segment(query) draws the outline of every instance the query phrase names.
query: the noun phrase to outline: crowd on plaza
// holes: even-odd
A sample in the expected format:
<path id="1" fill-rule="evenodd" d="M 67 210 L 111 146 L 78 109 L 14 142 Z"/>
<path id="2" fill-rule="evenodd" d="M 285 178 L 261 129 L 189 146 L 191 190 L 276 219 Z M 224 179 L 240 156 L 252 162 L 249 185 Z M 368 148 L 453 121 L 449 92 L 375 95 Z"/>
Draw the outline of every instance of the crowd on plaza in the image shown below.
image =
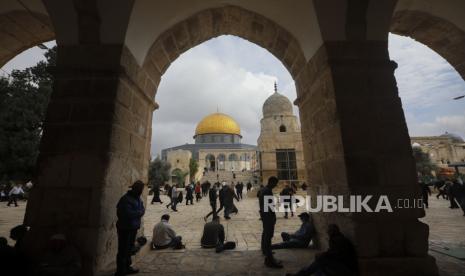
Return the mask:
<path id="1" fill-rule="evenodd" d="M 429 204 L 428 200 L 432 193 L 431 187 L 437 191 L 436 199 L 440 199 L 441 198 L 450 202 L 449 209 L 456 209 L 461 208 L 463 212 L 463 216 L 465 216 L 465 184 L 464 184 L 461 176 L 451 178 L 433 179 L 427 183 L 421 180 L 419 182 L 422 194 L 422 201 L 425 207 L 429 209 Z"/>
<path id="2" fill-rule="evenodd" d="M 219 214 L 222 210 L 224 219 L 229 220 L 232 214 L 237 214 L 239 211 L 233 200 L 240 201 L 243 197 L 243 183 L 218 183 L 211 184 L 206 182 L 202 184 L 198 183 L 187 184 L 184 190 L 186 194 L 184 199 L 181 189 L 176 185 L 166 185 L 162 191 L 158 185 L 153 186 L 151 191 L 153 195 L 152 204 L 156 202 L 163 204 L 160 197 L 160 192 L 164 191 L 170 201 L 165 207 L 177 212 L 176 206 L 185 199 L 187 205 L 193 205 L 194 193 L 198 202 L 203 197 L 207 197 L 210 203 L 211 211 L 204 217 L 205 223 L 200 243 L 202 248 L 214 248 L 217 253 L 236 248 L 235 242 L 225 240 L 225 232 Z M 275 177 L 271 177 L 266 185 L 261 185 L 257 193 L 260 217 L 262 224 L 261 250 L 265 258 L 264 264 L 268 267 L 275 268 L 283 268 L 283 263 L 273 257 L 273 250 L 289 248 L 305 248 L 309 246 L 315 234 L 315 230 L 310 214 L 305 212 L 298 215 L 301 221 L 301 226 L 293 233 L 281 232 L 282 242 L 276 244 L 272 244 L 276 219 L 276 212 L 264 204 L 266 196 L 273 196 L 273 190 L 277 185 L 279 180 Z M 134 247 L 137 231 L 140 227 L 141 219 L 146 213 L 141 198 L 144 183 L 137 181 L 127 193 L 120 200 L 117 207 L 118 219 L 117 225 L 118 239 L 117 270 L 116 275 L 138 274 L 138 270 L 132 267 L 131 257 L 135 252 Z M 328 226 L 329 249 L 322 253 L 318 254 L 310 265 L 291 275 L 355 275 L 357 271 L 357 260 L 354 247 L 350 241 L 342 234 L 337 225 L 332 224 Z M 181 236 L 176 233 L 175 227 L 170 222 L 170 215 L 165 213 L 154 227 L 151 245 L 152 250 L 175 249 L 185 249 Z M 296 203 L 293 197 L 297 190 L 297 186 L 287 184 L 279 194 L 287 198 L 282 202 L 286 207 L 285 218 L 288 218 L 288 210 L 294 216 L 292 205 Z M 247 192 L 251 190 L 252 184 L 246 183 Z M 211 221 L 207 220 L 212 215 Z"/>
<path id="3" fill-rule="evenodd" d="M 235 242 L 226 240 L 224 227 L 221 223 L 220 212 L 223 211 L 224 220 L 230 220 L 232 215 L 240 212 L 234 203 L 243 199 L 244 187 L 249 191 L 253 189 L 252 184 L 217 182 L 213 183 L 189 183 L 183 190 L 179 185 L 153 186 L 150 191 L 153 195 L 151 203 L 163 203 L 159 194 L 164 193 L 171 201 L 165 206 L 174 212 L 178 212 L 177 205 L 185 201 L 187 205 L 194 205 L 194 195 L 197 203 L 206 197 L 212 210 L 202 218 L 205 222 L 200 242 L 201 248 L 212 249 L 218 253 L 236 248 Z M 6 275 L 78 275 L 81 268 L 81 258 L 77 250 L 67 239 L 63 233 L 56 233 L 50 236 L 49 244 L 39 259 L 33 262 L 28 259 L 23 242 L 29 231 L 28 227 L 19 224 L 10 231 L 10 238 L 16 242 L 13 247 L 8 245 L 7 239 L 0 237 L 0 260 L 10 265 L 1 266 Z M 277 177 L 269 177 L 267 185 L 260 185 L 257 192 L 259 214 L 262 225 L 261 247 L 265 266 L 272 268 L 283 268 L 283 263 L 275 258 L 273 250 L 309 247 L 316 233 L 311 214 L 304 211 L 298 215 L 301 223 L 300 227 L 294 231 L 281 233 L 282 242 L 272 244 L 276 220 L 275 210 L 268 204 L 264 204 L 270 195 L 272 199 L 278 183 Z M 145 213 L 145 207 L 141 198 L 145 184 L 141 181 L 136 181 L 127 193 L 120 198 L 117 205 L 117 221 L 116 225 L 118 240 L 117 267 L 116 275 L 125 275 L 138 273 L 138 269 L 133 268 L 131 258 L 147 240 L 142 237 L 136 239 L 137 233 L 141 226 L 141 220 Z M 330 246 L 326 251 L 316 254 L 313 262 L 296 273 L 286 275 L 356 275 L 358 270 L 356 252 L 352 243 L 342 233 L 337 225 L 331 224 L 326 228 Z M 431 194 L 430 185 L 438 191 L 437 198 L 451 201 L 451 208 L 461 208 L 465 211 L 465 186 L 460 178 L 440 180 L 427 184 L 420 182 L 424 206 L 428 209 L 428 198 Z M 163 214 L 153 229 L 153 235 L 149 245 L 153 250 L 176 249 L 185 249 L 182 237 L 176 233 L 176 228 L 182 226 L 170 224 L 170 214 Z M 306 190 L 306 186 L 297 187 L 294 183 L 289 183 L 278 193 L 283 199 L 279 202 L 285 206 L 284 218 L 294 217 L 295 196 L 299 188 Z M 16 199 L 24 192 L 21 185 L 14 185 L 8 192 L 8 202 L 17 204 Z"/>

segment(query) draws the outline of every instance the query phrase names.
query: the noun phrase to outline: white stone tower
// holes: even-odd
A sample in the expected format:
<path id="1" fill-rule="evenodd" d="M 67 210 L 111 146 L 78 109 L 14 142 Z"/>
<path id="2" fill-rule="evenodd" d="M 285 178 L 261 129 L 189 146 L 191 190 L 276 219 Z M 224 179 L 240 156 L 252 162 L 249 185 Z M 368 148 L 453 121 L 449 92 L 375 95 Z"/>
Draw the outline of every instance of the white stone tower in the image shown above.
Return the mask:
<path id="1" fill-rule="evenodd" d="M 294 115 L 292 104 L 288 98 L 278 92 L 276 83 L 275 82 L 274 92 L 264 103 L 262 108 L 263 114 L 261 121 L 261 131 L 257 142 L 259 151 L 259 160 L 260 164 L 262 181 L 266 183 L 267 179 L 271 176 L 276 176 L 283 181 L 287 180 L 301 183 L 306 181 L 306 174 L 303 153 L 301 131 L 297 116 Z"/>

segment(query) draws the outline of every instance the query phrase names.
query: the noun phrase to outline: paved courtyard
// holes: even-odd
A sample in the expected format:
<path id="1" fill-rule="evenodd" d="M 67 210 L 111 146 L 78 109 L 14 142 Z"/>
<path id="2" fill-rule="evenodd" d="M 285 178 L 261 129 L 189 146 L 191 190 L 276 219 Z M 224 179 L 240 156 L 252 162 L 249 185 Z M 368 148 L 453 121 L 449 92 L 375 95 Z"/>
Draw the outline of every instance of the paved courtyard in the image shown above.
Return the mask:
<path id="1" fill-rule="evenodd" d="M 235 204 L 239 210 L 238 215 L 232 215 L 232 219 L 228 221 L 222 220 L 226 233 L 226 240 L 237 242 L 237 250 L 217 254 L 211 249 L 200 249 L 200 240 L 204 222 L 203 217 L 210 209 L 206 198 L 187 207 L 184 203 L 178 205 L 178 213 L 164 207 L 168 202 L 168 198 L 162 194 L 163 204 L 148 205 L 145 217 L 145 235 L 150 239 L 152 235 L 151 230 L 160 219 L 161 215 L 167 213 L 171 215 L 171 223 L 186 244 L 187 249 L 178 251 L 170 250 L 152 251 L 144 250 L 145 254 L 137 261 L 137 265 L 141 270 L 141 275 L 152 275 L 156 274 L 173 275 L 283 275 L 287 272 L 291 272 L 311 261 L 316 251 L 308 249 L 303 250 L 277 250 L 275 256 L 284 262 L 285 269 L 281 270 L 266 269 L 263 265 L 263 258 L 259 249 L 260 245 L 261 223 L 258 218 L 258 204 L 254 194 Z M 460 247 L 465 248 L 465 218 L 459 209 L 450 210 L 448 201 L 430 197 L 430 208 L 426 210 L 426 217 L 421 220 L 430 225 L 430 254 L 436 258 L 442 276 L 463 276 L 465 269 L 465 261 L 457 259 L 435 251 L 434 249 Z M 9 229 L 15 225 L 20 224 L 25 210 L 25 202 L 20 202 L 20 207 L 6 207 L 6 203 L 2 203 L 0 207 L 0 236 L 8 236 Z M 300 220 L 296 217 L 285 220 L 280 213 L 277 222 L 274 242 L 280 242 L 280 232 L 296 229 Z"/>

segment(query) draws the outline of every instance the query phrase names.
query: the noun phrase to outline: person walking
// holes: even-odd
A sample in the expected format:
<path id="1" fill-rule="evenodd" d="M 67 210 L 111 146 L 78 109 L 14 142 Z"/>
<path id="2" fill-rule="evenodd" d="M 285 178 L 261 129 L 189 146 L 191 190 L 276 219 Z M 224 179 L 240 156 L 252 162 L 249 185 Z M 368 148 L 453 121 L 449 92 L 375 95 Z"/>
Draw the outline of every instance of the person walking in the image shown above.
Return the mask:
<path id="1" fill-rule="evenodd" d="M 234 204 L 234 197 L 238 202 L 239 200 L 239 199 L 232 188 L 230 186 L 226 185 L 222 188 L 224 191 L 224 218 L 227 220 L 231 219 L 230 218 L 229 214 L 234 213 L 238 214 L 238 210 L 237 208 Z"/>
<path id="2" fill-rule="evenodd" d="M 273 190 L 277 185 L 279 181 L 277 177 L 272 176 L 268 180 L 267 186 L 261 189 L 259 196 L 260 216 L 262 223 L 263 228 L 261 240 L 261 249 L 264 256 L 265 254 L 265 266 L 273 268 L 281 268 L 284 266 L 274 258 L 271 247 L 271 242 L 274 234 L 274 230 L 276 222 L 276 215 L 272 207 L 274 204 L 268 204 L 270 200 L 274 203 L 274 199 Z M 265 207 L 265 202 L 267 205 Z"/>
<path id="3" fill-rule="evenodd" d="M 185 189 L 186 189 L 186 205 L 189 205 L 189 201 L 192 206 L 193 204 L 193 195 L 194 189 L 193 184 L 188 184 Z"/>
<path id="4" fill-rule="evenodd" d="M 160 188 L 159 184 L 154 184 L 153 189 L 152 187 L 153 197 L 151 203 L 152 205 L 155 202 L 159 202 L 160 204 L 164 204 L 163 203 L 160 198 Z"/>
<path id="5" fill-rule="evenodd" d="M 428 199 L 431 194 L 431 191 L 428 185 L 422 181 L 419 182 L 422 194 L 422 197 L 423 203 L 426 208 L 429 208 Z"/>
<path id="6" fill-rule="evenodd" d="M 195 187 L 196 201 L 196 202 L 200 201 L 201 197 L 202 199 L 201 192 L 201 187 L 200 182 L 197 182 Z"/>
<path id="7" fill-rule="evenodd" d="M 217 216 L 218 215 L 220 211 L 224 209 L 225 193 L 226 190 L 222 188 L 224 188 L 227 185 L 226 182 L 222 182 L 222 186 L 218 191 L 218 197 L 220 205 L 216 212 Z"/>
<path id="8" fill-rule="evenodd" d="M 252 186 L 251 182 L 249 181 L 247 184 L 247 192 L 249 192 L 251 190 Z"/>
<path id="9" fill-rule="evenodd" d="M 243 191 L 244 185 L 241 181 L 239 184 L 238 190 L 238 194 L 237 194 L 239 199 L 242 200 L 243 198 Z"/>
<path id="10" fill-rule="evenodd" d="M 121 276 L 138 273 L 138 270 L 132 267 L 131 254 L 133 250 L 137 232 L 141 225 L 141 218 L 145 213 L 145 209 L 142 201 L 140 197 L 142 193 L 145 185 L 142 181 L 138 180 L 131 186 L 131 190 L 121 197 L 117 204 L 117 220 L 116 224 L 118 239 L 118 250 L 116 262 L 117 264 L 117 270 L 115 276 Z"/>
<path id="11" fill-rule="evenodd" d="M 10 189 L 9 196 L 9 200 L 7 204 L 7 206 L 10 206 L 12 202 L 13 203 L 15 204 L 15 207 L 18 207 L 17 199 L 18 199 L 20 195 L 24 194 L 24 192 L 20 184 L 15 184 L 11 190 Z"/>
<path id="12" fill-rule="evenodd" d="M 281 192 L 280 195 L 282 199 L 281 201 L 284 207 L 285 213 L 284 218 L 288 219 L 288 211 L 289 209 L 292 217 L 294 216 L 292 202 L 293 201 L 292 197 L 293 193 L 293 189 L 288 185 L 290 184 L 286 184 L 286 185 Z"/>
<path id="13" fill-rule="evenodd" d="M 238 199 L 239 201 L 241 198 L 239 194 L 241 193 L 239 192 L 240 190 L 240 182 L 236 182 L 238 183 L 234 186 L 233 187 L 235 191 L 236 196 Z"/>
<path id="14" fill-rule="evenodd" d="M 171 209 L 176 212 L 177 212 L 176 205 L 177 207 L 178 199 L 178 194 L 176 184 L 173 184 L 171 188 L 169 190 L 168 194 L 170 198 L 170 202 L 167 206 L 166 204 L 166 208 L 169 208 L 171 205 Z"/>
<path id="15" fill-rule="evenodd" d="M 212 210 L 211 210 L 204 218 L 205 223 L 210 215 L 217 216 L 217 209 L 216 211 L 217 205 L 217 192 L 215 184 L 214 186 L 210 188 L 209 193 L 209 197 L 210 205 Z"/>

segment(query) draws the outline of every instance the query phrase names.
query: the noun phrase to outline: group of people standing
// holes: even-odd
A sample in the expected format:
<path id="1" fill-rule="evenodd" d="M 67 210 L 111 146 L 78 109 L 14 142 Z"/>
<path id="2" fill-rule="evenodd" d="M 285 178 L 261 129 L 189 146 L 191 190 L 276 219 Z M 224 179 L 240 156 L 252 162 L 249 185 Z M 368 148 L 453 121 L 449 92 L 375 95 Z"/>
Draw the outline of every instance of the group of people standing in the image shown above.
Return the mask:
<path id="1" fill-rule="evenodd" d="M 461 208 L 465 217 L 465 185 L 461 177 L 457 177 L 453 179 L 448 178 L 442 179 L 432 182 L 433 187 L 438 191 L 437 198 L 438 199 L 442 198 L 450 201 L 450 205 L 449 208 L 454 209 Z M 423 202 L 427 209 L 429 205 L 428 202 L 428 196 L 431 195 L 431 190 L 429 187 L 429 185 L 421 181 L 420 180 L 420 184 L 422 192 L 422 196 Z"/>
<path id="2" fill-rule="evenodd" d="M 14 184 L 8 191 L 5 186 L 0 189 L 0 201 L 8 201 L 7 206 L 9 206 L 13 203 L 15 207 L 18 207 L 18 200 L 23 197 L 25 193 L 21 184 Z"/>

